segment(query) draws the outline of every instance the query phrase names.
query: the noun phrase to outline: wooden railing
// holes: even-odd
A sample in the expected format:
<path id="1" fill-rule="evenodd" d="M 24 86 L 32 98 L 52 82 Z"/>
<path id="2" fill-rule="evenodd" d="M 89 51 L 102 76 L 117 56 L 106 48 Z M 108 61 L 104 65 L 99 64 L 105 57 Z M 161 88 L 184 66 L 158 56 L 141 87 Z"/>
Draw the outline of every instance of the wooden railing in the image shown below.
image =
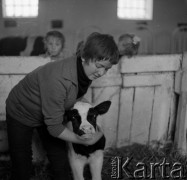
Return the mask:
<path id="1" fill-rule="evenodd" d="M 153 141 L 161 141 L 163 142 L 169 139 L 173 136 L 173 130 L 176 124 L 176 111 L 177 103 L 176 98 L 177 96 L 176 91 L 180 96 L 180 100 L 178 112 L 177 126 L 175 140 L 183 150 L 186 143 L 186 102 L 187 92 L 186 94 L 187 84 L 185 83 L 186 75 L 187 77 L 185 69 L 182 76 L 182 85 L 180 89 L 181 71 L 181 63 L 183 58 L 183 68 L 186 68 L 185 62 L 187 61 L 186 55 L 177 54 L 175 55 L 139 56 L 129 59 L 123 57 L 118 65 L 114 66 L 106 75 L 94 82 L 89 89 L 85 97 L 94 104 L 110 99 L 112 104 L 107 114 L 98 118 L 100 119 L 97 121 L 101 124 L 107 139 L 107 147 L 119 147 L 131 144 L 135 142 L 145 144 L 149 144 Z M 29 72 L 37 67 L 50 61 L 50 59 L 46 59 L 39 57 L 0 57 L 0 120 L 5 120 L 5 101 L 12 87 Z M 181 136 L 181 128 L 183 130 Z"/>

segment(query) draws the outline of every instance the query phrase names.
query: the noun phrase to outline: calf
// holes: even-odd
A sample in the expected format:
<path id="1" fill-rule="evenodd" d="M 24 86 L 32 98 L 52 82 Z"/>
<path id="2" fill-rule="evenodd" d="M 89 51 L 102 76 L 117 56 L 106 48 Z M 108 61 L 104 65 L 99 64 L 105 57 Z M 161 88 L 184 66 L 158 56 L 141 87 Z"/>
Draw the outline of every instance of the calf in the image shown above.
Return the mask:
<path id="1" fill-rule="evenodd" d="M 93 145 L 86 146 L 84 145 L 69 143 L 69 157 L 70 165 L 72 169 L 74 180 L 84 180 L 83 174 L 84 168 L 86 164 L 89 164 L 90 170 L 92 176 L 92 180 L 101 180 L 101 174 L 103 162 L 103 152 L 105 145 L 105 138 L 103 134 L 102 138 Z M 87 133 L 92 133 L 92 134 L 96 133 L 98 129 L 97 121 L 97 116 L 100 115 L 105 114 L 108 110 L 111 104 L 111 101 L 105 101 L 94 107 L 90 104 L 85 102 L 81 102 L 79 101 L 74 105 L 73 109 L 70 110 L 66 112 L 67 117 L 66 115 L 68 121 L 70 125 L 69 127 L 78 135 L 80 136 Z"/>

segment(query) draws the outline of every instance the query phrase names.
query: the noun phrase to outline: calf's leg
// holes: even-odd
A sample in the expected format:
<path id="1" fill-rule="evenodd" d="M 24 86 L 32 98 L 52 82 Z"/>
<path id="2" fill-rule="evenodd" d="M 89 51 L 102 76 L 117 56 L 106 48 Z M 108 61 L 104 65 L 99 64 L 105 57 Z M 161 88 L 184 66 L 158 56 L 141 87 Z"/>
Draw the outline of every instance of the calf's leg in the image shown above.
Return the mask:
<path id="1" fill-rule="evenodd" d="M 89 163 L 90 167 L 91 174 L 92 176 L 92 180 L 102 180 L 101 171 L 102 173 L 103 159 L 103 151 L 101 150 L 97 150 L 96 152 L 91 155 Z"/>
<path id="2" fill-rule="evenodd" d="M 83 174 L 84 170 L 85 162 L 86 162 L 86 158 L 80 155 L 78 155 L 73 152 L 74 153 L 70 153 L 69 156 L 69 160 L 73 175 L 73 179 L 76 180 L 84 180 Z"/>

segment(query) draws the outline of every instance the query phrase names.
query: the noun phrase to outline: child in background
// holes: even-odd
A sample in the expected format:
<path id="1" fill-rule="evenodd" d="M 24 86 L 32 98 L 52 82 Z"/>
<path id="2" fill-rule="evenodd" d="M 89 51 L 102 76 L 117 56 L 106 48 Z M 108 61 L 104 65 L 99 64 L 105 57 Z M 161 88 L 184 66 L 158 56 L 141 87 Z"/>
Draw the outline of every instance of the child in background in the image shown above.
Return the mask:
<path id="1" fill-rule="evenodd" d="M 123 34 L 119 37 L 118 42 L 118 48 L 120 55 L 120 57 L 125 56 L 127 56 L 129 58 L 133 56 L 138 54 L 138 50 L 140 45 L 140 38 L 134 35 L 135 34 L 130 34 L 126 33 L 128 34 Z"/>
<path id="2" fill-rule="evenodd" d="M 76 55 L 79 56 L 80 56 L 81 50 L 82 49 L 84 45 L 84 41 L 80 41 L 77 45 L 76 51 Z"/>
<path id="3" fill-rule="evenodd" d="M 64 59 L 64 54 L 63 52 L 65 41 L 64 35 L 61 32 L 57 31 L 49 31 L 46 35 L 45 39 L 44 40 L 44 41 L 46 52 L 44 56 L 45 57 L 50 57 L 52 61 L 60 60 Z"/>

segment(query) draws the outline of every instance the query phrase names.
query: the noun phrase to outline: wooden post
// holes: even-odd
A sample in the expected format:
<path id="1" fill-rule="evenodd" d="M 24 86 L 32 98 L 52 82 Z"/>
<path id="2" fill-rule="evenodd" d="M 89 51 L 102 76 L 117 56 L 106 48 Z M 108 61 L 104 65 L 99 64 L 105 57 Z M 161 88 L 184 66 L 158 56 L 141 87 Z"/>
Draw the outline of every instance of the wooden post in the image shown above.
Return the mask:
<path id="1" fill-rule="evenodd" d="M 181 83 L 180 90 L 179 103 L 177 115 L 176 128 L 174 143 L 178 146 L 177 147 L 182 154 L 187 154 L 186 139 L 187 141 L 186 137 L 187 119 L 187 52 L 185 53 L 184 53 L 182 65 Z"/>

